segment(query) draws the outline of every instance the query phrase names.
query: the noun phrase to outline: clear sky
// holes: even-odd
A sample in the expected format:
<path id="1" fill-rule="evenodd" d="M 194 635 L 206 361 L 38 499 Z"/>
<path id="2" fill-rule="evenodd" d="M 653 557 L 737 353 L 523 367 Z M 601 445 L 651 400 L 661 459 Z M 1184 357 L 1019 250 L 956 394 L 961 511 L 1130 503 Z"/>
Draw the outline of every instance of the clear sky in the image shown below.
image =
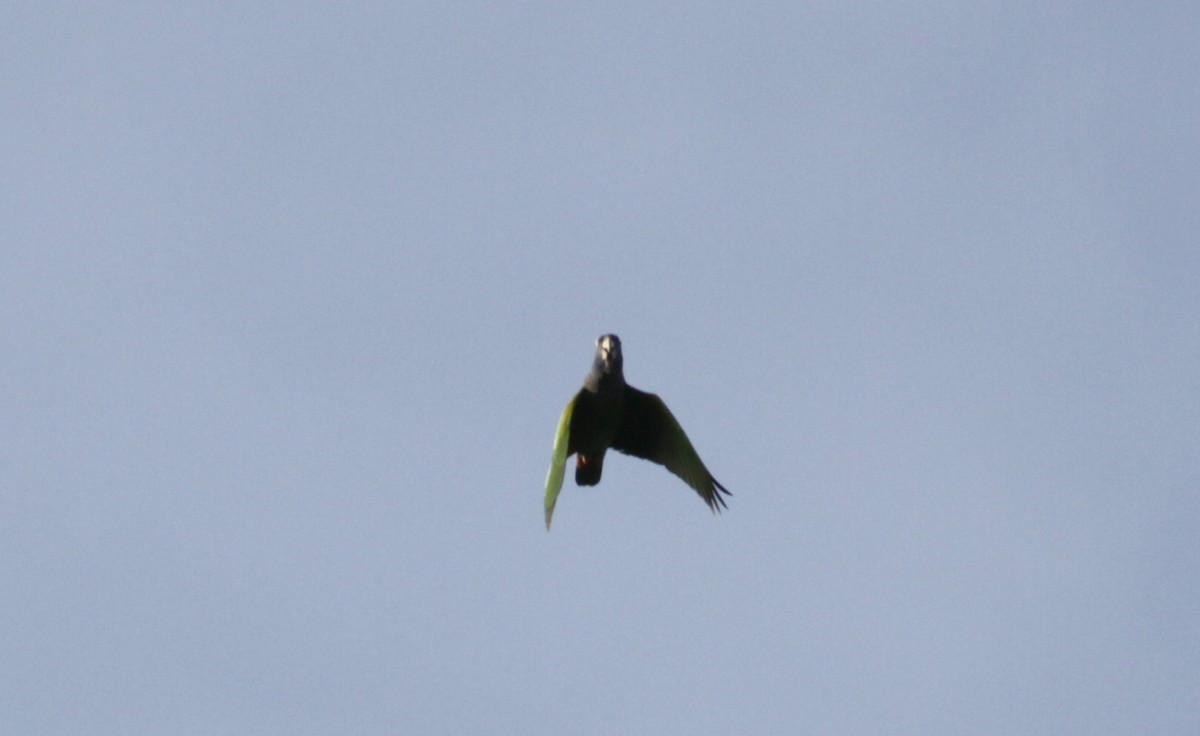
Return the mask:
<path id="1" fill-rule="evenodd" d="M 8 734 L 1200 734 L 1200 10 L 1186 3 L 549 3 L 131 3 L 6 3 L 0 14 L 0 732 Z M 620 334 L 629 382 L 664 396 L 713 472 L 734 494 L 720 517 L 661 467 L 613 455 L 597 488 L 563 487 L 551 534 L 542 526 L 542 489 L 558 414 L 587 373 L 597 335 Z"/>

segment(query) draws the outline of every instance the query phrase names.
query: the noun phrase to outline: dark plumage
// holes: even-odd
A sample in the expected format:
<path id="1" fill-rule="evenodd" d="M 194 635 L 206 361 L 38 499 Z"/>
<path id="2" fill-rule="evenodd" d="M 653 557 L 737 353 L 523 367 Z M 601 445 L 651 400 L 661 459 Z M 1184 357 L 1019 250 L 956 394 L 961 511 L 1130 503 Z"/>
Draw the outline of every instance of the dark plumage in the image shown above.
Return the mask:
<path id="1" fill-rule="evenodd" d="M 682 479 L 699 494 L 715 513 L 726 506 L 721 494 L 731 495 L 708 471 L 677 421 L 659 397 L 639 390 L 626 384 L 623 373 L 623 359 L 619 337 L 610 334 L 599 337 L 594 362 L 582 388 L 568 403 L 561 416 L 555 439 L 551 465 L 546 479 L 545 518 L 547 530 L 564 477 L 566 458 L 574 453 L 577 457 L 575 477 L 577 485 L 593 486 L 600 482 L 606 451 L 610 448 L 662 465 Z"/>

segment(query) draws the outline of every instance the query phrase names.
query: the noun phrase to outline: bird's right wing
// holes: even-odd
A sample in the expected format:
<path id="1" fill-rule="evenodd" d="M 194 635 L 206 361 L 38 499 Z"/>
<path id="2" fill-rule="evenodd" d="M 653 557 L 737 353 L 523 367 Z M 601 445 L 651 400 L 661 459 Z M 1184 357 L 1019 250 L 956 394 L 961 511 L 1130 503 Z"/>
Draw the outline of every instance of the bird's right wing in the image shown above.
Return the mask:
<path id="1" fill-rule="evenodd" d="M 549 531 L 556 500 L 563 482 L 569 444 L 571 420 L 578 394 L 568 402 L 561 415 L 554 441 L 551 463 L 547 475 L 545 486 L 545 522 L 547 530 Z"/>

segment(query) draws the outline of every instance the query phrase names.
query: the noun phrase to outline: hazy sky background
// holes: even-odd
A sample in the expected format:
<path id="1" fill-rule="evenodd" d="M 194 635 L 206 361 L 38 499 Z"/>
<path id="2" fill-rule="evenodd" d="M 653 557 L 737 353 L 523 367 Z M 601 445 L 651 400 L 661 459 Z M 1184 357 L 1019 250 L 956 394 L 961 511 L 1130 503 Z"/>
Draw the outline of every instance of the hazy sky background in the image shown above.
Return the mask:
<path id="1" fill-rule="evenodd" d="M 1200 11 L 1188 3 L 672 3 L 394 3 L 360 6 L 293 3 L 7 3 L 0 11 L 0 732 L 8 734 L 1200 734 Z M 720 517 L 661 467 L 615 455 L 596 489 L 565 485 L 550 534 L 542 527 L 542 487 L 559 412 L 585 376 L 597 335 L 620 334 L 630 383 L 664 396 L 716 476 L 735 494 Z"/>

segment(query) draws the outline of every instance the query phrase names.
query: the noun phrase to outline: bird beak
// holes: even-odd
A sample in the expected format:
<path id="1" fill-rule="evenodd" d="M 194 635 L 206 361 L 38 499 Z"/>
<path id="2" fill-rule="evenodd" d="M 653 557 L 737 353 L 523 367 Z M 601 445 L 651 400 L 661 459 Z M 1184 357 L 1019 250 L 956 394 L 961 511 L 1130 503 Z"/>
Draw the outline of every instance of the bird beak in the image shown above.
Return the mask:
<path id="1" fill-rule="evenodd" d="M 612 341 L 606 338 L 602 338 L 597 341 L 597 346 L 602 358 L 605 363 L 611 363 L 613 360 L 613 346 Z"/>

